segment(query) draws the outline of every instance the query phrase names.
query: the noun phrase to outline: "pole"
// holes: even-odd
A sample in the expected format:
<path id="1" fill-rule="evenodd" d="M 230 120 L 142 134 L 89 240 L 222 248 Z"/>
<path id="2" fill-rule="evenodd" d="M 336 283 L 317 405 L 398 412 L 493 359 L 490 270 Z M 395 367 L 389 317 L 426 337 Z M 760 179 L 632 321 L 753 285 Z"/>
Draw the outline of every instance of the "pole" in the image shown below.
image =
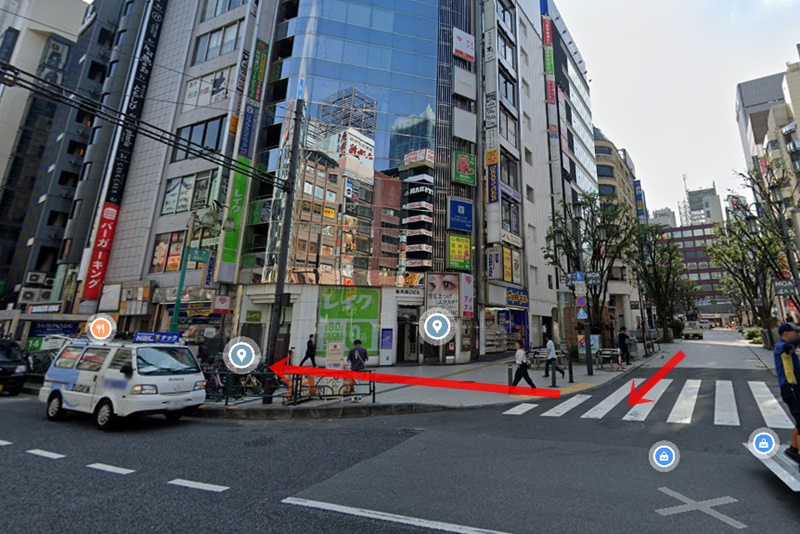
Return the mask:
<path id="1" fill-rule="evenodd" d="M 584 337 L 587 372 L 587 376 L 593 376 L 593 367 L 591 341 L 591 331 L 589 322 L 587 319 L 584 323 Z M 583 249 L 582 236 L 580 227 L 580 223 L 578 223 L 576 233 L 578 264 L 578 271 L 583 273 L 584 269 Z"/>
<path id="2" fill-rule="evenodd" d="M 642 332 L 643 339 L 644 345 L 644 351 L 645 357 L 649 356 L 648 348 L 647 335 L 648 332 L 646 324 L 643 302 L 641 281 L 637 278 L 637 287 L 639 299 L 640 316 Z"/>
<path id="3" fill-rule="evenodd" d="M 476 306 L 478 335 L 477 350 L 478 357 L 482 356 L 482 351 L 485 346 L 485 302 L 486 281 L 484 271 L 484 261 L 486 261 L 484 238 L 485 217 L 484 212 L 484 145 L 483 136 L 484 132 L 483 123 L 484 90 L 483 77 L 484 66 L 482 54 L 483 48 L 481 29 L 482 25 L 482 0 L 473 0 L 471 10 L 472 25 L 476 44 L 475 49 L 475 64 L 477 80 L 476 105 L 476 113 L 478 118 L 476 126 L 476 173 L 477 183 L 475 203 L 475 253 L 477 257 L 475 263 L 475 276 L 477 292 L 475 296 Z"/>
<path id="4" fill-rule="evenodd" d="M 272 306 L 267 355 L 268 367 L 275 363 L 275 350 L 282 312 L 285 289 L 285 281 L 288 261 L 289 243 L 291 236 L 291 228 L 294 204 L 296 176 L 297 176 L 300 156 L 301 128 L 303 119 L 304 99 L 297 99 L 294 119 L 292 141 L 285 202 L 284 207 L 282 232 L 277 263 L 278 267 L 275 292 L 275 299 Z M 270 403 L 272 399 L 270 388 L 265 388 L 262 403 Z"/>
<path id="5" fill-rule="evenodd" d="M 186 237 L 184 238 L 183 247 L 179 280 L 175 302 L 170 324 L 169 332 L 174 333 L 178 333 L 178 326 L 180 309 L 182 302 L 182 293 L 184 288 L 188 259 L 191 249 L 190 245 L 194 230 L 196 218 L 196 212 L 191 212 L 189 219 Z"/>

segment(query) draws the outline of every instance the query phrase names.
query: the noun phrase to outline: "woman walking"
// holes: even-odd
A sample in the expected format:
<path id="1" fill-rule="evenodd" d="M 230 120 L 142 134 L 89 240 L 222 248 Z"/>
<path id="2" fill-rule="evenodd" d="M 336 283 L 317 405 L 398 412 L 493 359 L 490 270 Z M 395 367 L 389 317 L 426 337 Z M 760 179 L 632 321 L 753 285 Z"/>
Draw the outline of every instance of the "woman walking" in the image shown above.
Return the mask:
<path id="1" fill-rule="evenodd" d="M 517 386 L 521 379 L 524 379 L 528 385 L 532 388 L 536 387 L 529 375 L 528 370 L 528 361 L 527 356 L 523 348 L 523 344 L 520 340 L 516 342 L 517 350 L 515 356 L 515 360 L 517 367 L 512 385 Z"/>

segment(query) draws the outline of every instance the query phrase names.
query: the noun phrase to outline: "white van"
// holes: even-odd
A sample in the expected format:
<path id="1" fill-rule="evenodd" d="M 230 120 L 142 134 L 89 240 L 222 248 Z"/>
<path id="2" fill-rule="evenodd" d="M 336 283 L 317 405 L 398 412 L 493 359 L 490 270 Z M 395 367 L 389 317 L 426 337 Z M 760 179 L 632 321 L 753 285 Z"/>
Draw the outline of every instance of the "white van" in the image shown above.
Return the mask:
<path id="1" fill-rule="evenodd" d="M 201 369 L 191 352 L 185 346 L 161 343 L 135 343 L 119 342 L 97 343 L 86 341 L 73 341 L 64 345 L 47 372 L 38 398 L 47 405 L 46 415 L 49 420 L 60 420 L 68 410 L 93 414 L 98 428 L 105 430 L 113 426 L 118 418 L 136 415 L 164 414 L 168 420 L 177 421 L 185 413 L 200 406 L 205 400 L 205 379 Z"/>

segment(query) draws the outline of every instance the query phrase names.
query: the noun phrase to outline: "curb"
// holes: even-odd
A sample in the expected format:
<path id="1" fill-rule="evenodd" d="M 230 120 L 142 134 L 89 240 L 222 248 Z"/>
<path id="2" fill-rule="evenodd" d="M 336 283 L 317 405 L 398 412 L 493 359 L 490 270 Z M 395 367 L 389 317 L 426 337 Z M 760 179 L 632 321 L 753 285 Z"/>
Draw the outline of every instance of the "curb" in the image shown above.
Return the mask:
<path id="1" fill-rule="evenodd" d="M 280 406 L 258 409 L 249 409 L 202 407 L 190 416 L 199 418 L 214 419 L 261 420 L 327 419 L 378 416 L 420 414 L 462 409 L 443 406 L 419 404 L 389 404 L 385 405 L 377 404 L 344 405 L 325 407 L 284 407 Z"/>

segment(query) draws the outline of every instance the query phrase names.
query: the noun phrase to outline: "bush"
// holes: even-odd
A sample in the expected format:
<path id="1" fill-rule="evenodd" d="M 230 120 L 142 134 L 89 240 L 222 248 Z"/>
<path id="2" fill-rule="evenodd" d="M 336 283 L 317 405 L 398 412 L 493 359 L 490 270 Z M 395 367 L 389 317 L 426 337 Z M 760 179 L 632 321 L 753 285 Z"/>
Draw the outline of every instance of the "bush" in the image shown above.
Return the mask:
<path id="1" fill-rule="evenodd" d="M 746 340 L 753 341 L 757 338 L 760 338 L 762 333 L 761 328 L 755 327 L 750 327 L 743 330 L 743 338 Z"/>
<path id="2" fill-rule="evenodd" d="M 671 327 L 672 325 L 673 336 L 676 338 L 681 338 L 685 325 L 682 320 L 678 318 L 674 318 Z"/>
<path id="3" fill-rule="evenodd" d="M 579 360 L 579 349 L 577 346 L 573 346 L 568 348 L 568 356 L 570 360 L 577 361 Z"/>
<path id="4" fill-rule="evenodd" d="M 761 337 L 759 336 L 760 337 L 753 338 L 750 342 L 751 344 L 758 345 L 763 345 L 763 341 Z"/>

